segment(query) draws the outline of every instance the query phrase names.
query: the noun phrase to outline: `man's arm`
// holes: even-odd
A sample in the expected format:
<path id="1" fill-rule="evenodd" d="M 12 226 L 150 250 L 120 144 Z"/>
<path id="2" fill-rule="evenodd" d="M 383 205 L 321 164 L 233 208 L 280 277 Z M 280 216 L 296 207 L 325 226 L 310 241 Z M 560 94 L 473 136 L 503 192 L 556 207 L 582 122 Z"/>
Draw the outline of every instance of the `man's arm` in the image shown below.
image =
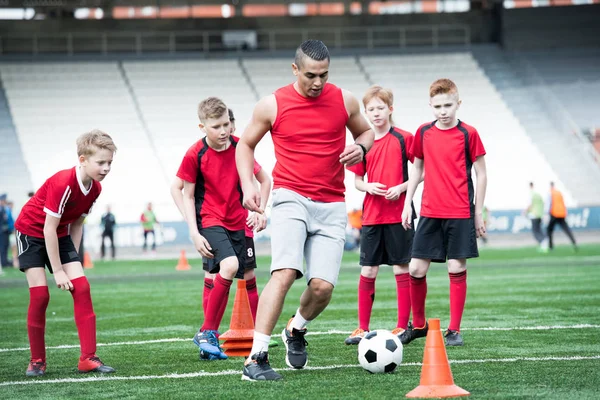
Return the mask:
<path id="1" fill-rule="evenodd" d="M 416 189 L 423 177 L 424 165 L 423 159 L 415 157 L 412 169 L 410 173 L 406 192 L 406 196 L 402 216 L 402 224 L 405 229 L 410 228 L 412 223 L 412 206 L 411 206 Z"/>
<path id="2" fill-rule="evenodd" d="M 351 166 L 363 160 L 366 153 L 372 147 L 374 140 L 374 133 L 365 118 L 360 112 L 360 107 L 358 101 L 350 91 L 342 90 L 344 101 L 348 115 L 348 120 L 346 124 L 353 136 L 355 143 L 346 147 L 340 156 L 340 162 L 347 166 Z"/>
<path id="3" fill-rule="evenodd" d="M 476 158 L 474 165 L 473 163 L 477 179 L 477 183 L 475 199 L 475 225 L 477 237 L 480 237 L 485 234 L 485 226 L 483 218 L 483 210 L 487 185 L 487 173 L 484 155 Z"/>
<path id="4" fill-rule="evenodd" d="M 195 183 L 184 181 L 183 198 L 184 217 L 188 225 L 189 234 L 196 248 L 201 255 L 208 258 L 214 258 L 210 244 L 199 232 L 196 220 L 195 199 Z"/>
<path id="5" fill-rule="evenodd" d="M 255 106 L 251 120 L 238 143 L 236 149 L 236 164 L 242 187 L 244 197 L 243 202 L 244 207 L 251 211 L 263 213 L 261 197 L 253 182 L 254 156 L 255 147 L 271 128 L 277 114 L 277 103 L 274 95 L 270 95 L 260 100 Z"/>
<path id="6" fill-rule="evenodd" d="M 55 281 L 58 287 L 63 290 L 72 290 L 73 286 L 71 282 L 68 278 L 62 267 L 62 263 L 60 259 L 59 246 L 57 234 L 57 229 L 60 223 L 60 219 L 46 213 L 46 217 L 43 230 L 44 232 L 44 238 L 49 260 L 52 268 Z"/>

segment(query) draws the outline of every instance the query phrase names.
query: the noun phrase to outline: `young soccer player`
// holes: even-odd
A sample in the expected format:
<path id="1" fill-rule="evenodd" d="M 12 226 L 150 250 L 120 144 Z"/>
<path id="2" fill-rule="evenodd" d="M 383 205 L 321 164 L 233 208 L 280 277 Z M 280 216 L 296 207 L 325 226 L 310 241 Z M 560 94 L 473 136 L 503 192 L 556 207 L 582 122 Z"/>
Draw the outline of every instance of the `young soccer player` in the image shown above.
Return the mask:
<path id="1" fill-rule="evenodd" d="M 230 123 L 226 105 L 219 98 L 211 97 L 201 101 L 198 110 L 199 126 L 207 135 L 191 147 L 186 153 L 177 174 L 184 182 L 183 197 L 183 207 L 191 238 L 196 248 L 205 259 L 204 268 L 215 276 L 206 307 L 206 312 L 203 324 L 193 340 L 200 348 L 200 359 L 227 359 L 217 340 L 217 332 L 228 300 L 229 290 L 234 277 L 242 278 L 244 273 L 246 245 L 244 229 L 248 214 L 242 205 L 241 191 L 239 177 L 235 165 L 235 148 L 238 140 L 231 135 Z"/>
<path id="2" fill-rule="evenodd" d="M 363 97 L 363 103 L 366 115 L 374 128 L 375 138 L 373 146 L 363 162 L 347 168 L 355 174 L 355 188 L 366 193 L 363 208 L 363 226 L 361 234 L 360 257 L 361 271 L 358 288 L 358 310 L 359 326 L 344 342 L 348 345 L 358 344 L 368 330 L 375 296 L 375 281 L 381 264 L 392 265 L 397 291 L 398 318 L 396 328 L 391 332 L 398 336 L 406 329 L 410 315 L 409 262 L 414 232 L 412 228 L 407 230 L 402 227 L 402 213 L 408 178 L 408 161 L 414 161 L 410 151 L 413 139 L 412 134 L 393 126 L 392 114 L 393 108 L 393 92 L 380 86 L 371 86 Z M 368 182 L 364 180 L 365 173 L 368 177 Z"/>
<path id="3" fill-rule="evenodd" d="M 257 266 L 256 262 L 254 241 L 253 238 L 255 229 L 258 232 L 265 229 L 267 221 L 265 215 L 249 212 L 245 227 L 246 253 L 246 261 L 244 275 L 244 280 L 246 280 L 247 290 L 253 319 L 255 319 L 259 296 L 256 281 L 255 270 Z M 183 203 L 183 196 L 182 192 L 184 185 L 183 180 L 176 176 L 171 186 L 171 194 L 178 209 L 185 218 Z M 257 164 L 255 164 L 255 176 L 260 185 L 260 190 L 265 199 L 268 199 L 271 186 L 271 180 L 268 174 Z M 205 270 L 203 297 L 202 305 L 205 316 L 207 312 L 206 307 L 207 306 L 210 293 L 214 285 L 214 281 L 215 275 Z M 232 110 L 228 109 L 229 118 L 232 136 L 235 132 L 235 118 Z"/>
<path id="4" fill-rule="evenodd" d="M 83 220 L 90 211 L 101 191 L 101 183 L 110 171 L 116 147 L 111 137 L 102 131 L 94 130 L 77 138 L 77 151 L 80 164 L 70 169 L 60 171 L 49 178 L 37 191 L 24 206 L 15 224 L 16 228 L 20 270 L 25 272 L 29 287 L 30 296 L 27 323 L 31 354 L 31 359 L 25 376 L 33 377 L 44 375 L 46 368 L 45 337 L 45 315 L 49 299 L 48 285 L 44 267 L 48 268 L 53 275 L 59 289 L 70 291 L 74 302 L 74 315 L 81 346 L 81 354 L 78 365 L 79 372 L 86 373 L 90 372 L 111 373 L 116 371 L 102 362 L 96 355 L 96 319 L 93 308 L 88 280 L 85 276 L 77 250 L 80 246 Z"/>
<path id="5" fill-rule="evenodd" d="M 428 329 L 425 317 L 425 303 L 427 292 L 426 276 L 431 262 L 447 262 L 450 284 L 450 322 L 445 335 L 446 345 L 458 346 L 463 345 L 460 329 L 467 289 L 466 279 L 467 275 L 466 266 L 468 258 L 478 257 L 477 238 L 485 233 L 483 211 L 487 182 L 484 147 L 476 129 L 457 119 L 456 115 L 461 103 L 457 87 L 450 79 L 439 79 L 430 86 L 430 105 L 436 120 L 422 125 L 416 133 L 412 147 L 414 167 L 410 177 L 402 215 L 403 226 L 407 229 L 411 228 L 412 212 L 411 204 L 421 173 L 425 171 L 425 177 L 420 216 L 413 243 L 412 258 L 409 269 L 410 277 L 410 291 L 413 321 L 401 336 L 402 343 L 407 344 L 416 338 L 425 337 Z M 473 166 L 477 177 L 476 192 L 470 175 Z"/>

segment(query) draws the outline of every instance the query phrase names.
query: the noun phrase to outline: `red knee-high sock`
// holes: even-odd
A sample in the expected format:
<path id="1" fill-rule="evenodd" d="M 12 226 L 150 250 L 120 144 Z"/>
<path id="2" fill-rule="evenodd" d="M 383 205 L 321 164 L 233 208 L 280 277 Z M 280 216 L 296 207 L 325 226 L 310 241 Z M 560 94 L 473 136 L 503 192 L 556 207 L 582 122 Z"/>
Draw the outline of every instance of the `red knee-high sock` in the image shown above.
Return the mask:
<path id="1" fill-rule="evenodd" d="M 81 353 L 81 361 L 94 356 L 96 352 L 96 317 L 93 308 L 89 283 L 86 277 L 83 276 L 72 280 L 71 281 L 73 285 L 72 295 L 74 303 L 74 316 L 78 331 L 80 341 Z"/>
<path id="2" fill-rule="evenodd" d="M 369 326 L 372 309 L 375 297 L 375 284 L 376 278 L 368 278 L 360 274 L 358 290 L 358 308 L 359 328 L 366 331 L 369 330 Z"/>
<path id="3" fill-rule="evenodd" d="M 49 301 L 49 291 L 47 286 L 37 286 L 29 288 L 30 295 L 30 299 L 27 317 L 27 326 L 30 345 L 31 356 L 31 360 L 46 360 L 45 345 L 45 336 L 46 311 Z"/>
<path id="4" fill-rule="evenodd" d="M 426 323 L 425 316 L 425 304 L 427 292 L 427 285 L 426 276 L 419 278 L 414 277 L 410 275 L 410 294 L 411 304 L 413 316 L 413 326 L 416 328 L 420 328 L 424 327 Z"/>
<path id="5" fill-rule="evenodd" d="M 256 277 L 251 278 L 251 279 L 246 281 L 246 287 L 250 306 L 252 315 L 253 321 L 256 322 L 256 316 L 259 298 L 258 291 L 256 283 Z"/>
<path id="6" fill-rule="evenodd" d="M 407 327 L 410 316 L 411 305 L 410 294 L 410 282 L 409 273 L 403 273 L 398 275 L 395 275 L 397 292 L 397 301 L 398 311 L 397 328 L 407 329 Z"/>
<path id="7" fill-rule="evenodd" d="M 203 308 L 204 317 L 207 313 L 207 306 L 211 291 L 213 288 L 213 279 L 211 278 L 206 278 L 205 276 L 204 281 L 203 298 L 202 302 Z"/>
<path id="8" fill-rule="evenodd" d="M 467 284 L 466 280 L 467 276 L 467 272 L 466 270 L 460 273 L 449 273 L 450 283 L 450 323 L 448 329 L 456 331 L 460 331 L 460 326 L 466 300 Z"/>
<path id="9" fill-rule="evenodd" d="M 232 280 L 225 279 L 219 274 L 217 274 L 214 280 L 214 286 L 211 292 L 207 306 L 207 312 L 201 330 L 218 330 L 222 318 L 227 304 L 229 292 L 232 282 Z"/>

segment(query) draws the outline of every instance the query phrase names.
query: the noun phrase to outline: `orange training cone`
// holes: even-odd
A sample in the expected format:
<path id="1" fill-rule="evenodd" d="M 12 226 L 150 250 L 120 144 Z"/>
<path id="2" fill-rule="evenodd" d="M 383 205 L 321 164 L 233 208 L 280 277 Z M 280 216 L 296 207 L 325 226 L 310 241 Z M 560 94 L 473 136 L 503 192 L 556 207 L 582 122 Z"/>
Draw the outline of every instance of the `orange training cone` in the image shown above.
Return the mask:
<path id="1" fill-rule="evenodd" d="M 447 356 L 445 345 L 440 327 L 440 319 L 429 319 L 429 328 L 426 339 L 422 369 L 420 381 L 420 385 L 405 396 L 411 398 L 445 398 L 465 396 L 471 395 L 469 392 L 455 385 Z"/>
<path id="2" fill-rule="evenodd" d="M 192 269 L 187 259 L 185 254 L 185 250 L 181 250 L 181 254 L 178 263 L 176 267 L 176 270 L 181 271 L 188 270 Z"/>
<path id="3" fill-rule="evenodd" d="M 246 280 L 238 280 L 237 290 L 234 302 L 230 325 L 230 329 L 218 338 L 225 341 L 221 347 L 225 349 L 225 353 L 229 356 L 241 356 L 245 357 L 249 356 L 252 347 L 254 331 L 254 325 L 246 287 Z"/>
<path id="4" fill-rule="evenodd" d="M 91 257 L 88 251 L 84 251 L 83 268 L 90 269 L 94 267 L 93 261 L 92 263 Z"/>

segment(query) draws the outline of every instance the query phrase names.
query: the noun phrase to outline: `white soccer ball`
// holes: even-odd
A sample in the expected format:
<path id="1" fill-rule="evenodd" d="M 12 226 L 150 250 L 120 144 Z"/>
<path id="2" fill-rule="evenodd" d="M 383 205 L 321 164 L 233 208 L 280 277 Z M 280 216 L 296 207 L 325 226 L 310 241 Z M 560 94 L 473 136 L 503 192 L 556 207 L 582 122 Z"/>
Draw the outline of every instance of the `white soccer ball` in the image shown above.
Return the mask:
<path id="1" fill-rule="evenodd" d="M 359 343 L 358 348 L 358 359 L 361 366 L 370 373 L 389 373 L 394 371 L 397 366 L 401 364 L 403 357 L 403 348 L 402 344 L 397 336 L 386 330 L 375 330 L 366 334 Z"/>

